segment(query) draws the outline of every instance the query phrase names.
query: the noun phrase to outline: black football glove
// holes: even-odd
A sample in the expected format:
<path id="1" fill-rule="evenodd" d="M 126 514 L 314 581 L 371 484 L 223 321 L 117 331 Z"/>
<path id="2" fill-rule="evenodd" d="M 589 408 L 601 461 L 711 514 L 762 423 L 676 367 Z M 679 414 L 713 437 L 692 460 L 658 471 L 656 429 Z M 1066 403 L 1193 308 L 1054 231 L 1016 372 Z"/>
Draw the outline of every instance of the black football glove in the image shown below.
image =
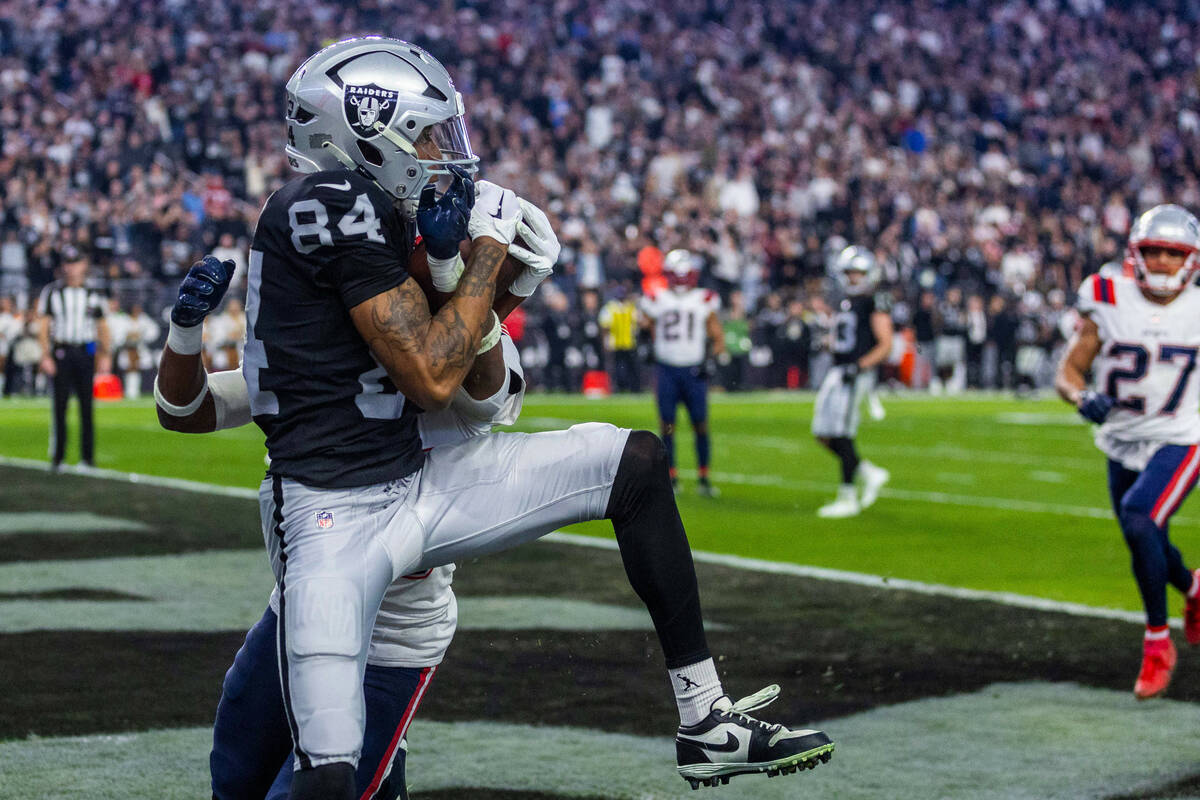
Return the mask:
<path id="1" fill-rule="evenodd" d="M 193 264 L 186 275 L 179 288 L 178 298 L 171 312 L 171 321 L 182 327 L 193 327 L 200 324 L 206 316 L 219 306 L 231 282 L 236 267 L 232 260 L 220 261 L 212 255 L 206 255 L 203 260 Z"/>
<path id="2" fill-rule="evenodd" d="M 1089 390 L 1081 392 L 1078 408 L 1079 413 L 1086 419 L 1097 424 L 1102 424 L 1116 404 L 1115 398 Z"/>
<path id="3" fill-rule="evenodd" d="M 852 362 L 841 366 L 841 374 L 842 382 L 847 385 L 854 385 L 857 377 L 860 371 L 859 364 Z"/>
<path id="4" fill-rule="evenodd" d="M 427 184 L 422 191 L 416 216 L 418 229 L 425 243 L 427 253 L 432 257 L 443 260 L 452 258 L 459 252 L 459 243 L 468 237 L 468 224 L 476 196 L 474 182 L 461 166 L 452 165 L 447 168 L 453 173 L 454 177 L 449 188 L 438 198 L 434 184 Z"/>

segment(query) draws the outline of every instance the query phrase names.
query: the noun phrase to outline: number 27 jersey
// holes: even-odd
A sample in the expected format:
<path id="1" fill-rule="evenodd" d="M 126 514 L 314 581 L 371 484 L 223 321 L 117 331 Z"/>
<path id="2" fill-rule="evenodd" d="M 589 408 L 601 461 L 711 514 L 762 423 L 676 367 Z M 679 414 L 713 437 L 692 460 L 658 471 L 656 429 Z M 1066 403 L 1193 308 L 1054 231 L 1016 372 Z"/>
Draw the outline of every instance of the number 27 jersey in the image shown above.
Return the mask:
<path id="1" fill-rule="evenodd" d="M 1096 432 L 1097 444 L 1108 453 L 1107 443 L 1146 442 L 1189 444 L 1200 442 L 1200 375 L 1195 368 L 1200 349 L 1200 289 L 1190 286 L 1166 306 L 1148 301 L 1134 279 L 1122 276 L 1107 278 L 1093 275 L 1083 281 L 1076 306 L 1098 326 L 1101 349 L 1093 364 L 1093 389 L 1115 398 L 1118 402 L 1103 425 Z"/>

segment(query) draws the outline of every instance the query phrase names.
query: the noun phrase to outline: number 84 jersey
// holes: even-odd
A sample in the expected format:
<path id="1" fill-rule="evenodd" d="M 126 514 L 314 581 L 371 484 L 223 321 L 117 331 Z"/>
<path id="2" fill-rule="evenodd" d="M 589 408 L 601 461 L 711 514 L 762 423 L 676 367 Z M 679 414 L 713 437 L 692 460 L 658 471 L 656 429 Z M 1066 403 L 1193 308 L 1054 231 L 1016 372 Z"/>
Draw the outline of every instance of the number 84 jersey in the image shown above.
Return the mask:
<path id="1" fill-rule="evenodd" d="M 243 364 L 253 418 L 265 433 L 272 472 L 314 487 L 337 488 L 383 483 L 413 473 L 424 462 L 412 403 L 406 402 L 355 327 L 348 310 L 405 282 L 415 234 L 411 221 L 394 213 L 390 199 L 376 184 L 357 174 L 340 170 L 313 173 L 292 181 L 272 195 L 261 212 L 250 253 L 247 286 L 247 336 Z"/>
<path id="2" fill-rule="evenodd" d="M 1192 444 L 1200 442 L 1200 389 L 1196 365 L 1200 344 L 1200 289 L 1190 286 L 1165 306 L 1147 300 L 1133 278 L 1120 276 L 1109 278 L 1093 275 L 1084 280 L 1079 291 L 1077 308 L 1098 326 L 1101 349 L 1093 364 L 1094 389 L 1118 400 L 1107 420 L 1096 431 L 1096 445 L 1111 457 L 1139 470 L 1153 451 L 1132 455 L 1129 447 L 1135 443 L 1164 444 Z"/>

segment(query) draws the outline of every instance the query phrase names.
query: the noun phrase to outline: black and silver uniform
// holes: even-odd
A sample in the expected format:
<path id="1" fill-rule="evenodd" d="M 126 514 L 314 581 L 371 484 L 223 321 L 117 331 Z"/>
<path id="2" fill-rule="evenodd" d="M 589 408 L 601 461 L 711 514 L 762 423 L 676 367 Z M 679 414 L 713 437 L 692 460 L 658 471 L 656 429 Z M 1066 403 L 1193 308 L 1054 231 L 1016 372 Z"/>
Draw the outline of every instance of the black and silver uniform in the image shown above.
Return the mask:
<path id="1" fill-rule="evenodd" d="M 413 224 L 394 212 L 390 198 L 372 181 L 346 170 L 312 173 L 287 184 L 268 199 L 259 219 L 250 254 L 247 289 L 247 339 L 243 364 L 254 420 L 265 431 L 272 472 L 318 488 L 339 488 L 375 484 L 402 477 L 419 469 L 424 461 L 415 419 L 417 408 L 400 394 L 353 325 L 348 309 L 404 282 L 415 236 Z"/>
<path id="2" fill-rule="evenodd" d="M 832 350 L 835 366 L 856 362 L 876 345 L 878 341 L 871 326 L 871 316 L 877 311 L 887 311 L 887 301 L 873 294 L 844 296 L 837 304 L 832 334 Z"/>

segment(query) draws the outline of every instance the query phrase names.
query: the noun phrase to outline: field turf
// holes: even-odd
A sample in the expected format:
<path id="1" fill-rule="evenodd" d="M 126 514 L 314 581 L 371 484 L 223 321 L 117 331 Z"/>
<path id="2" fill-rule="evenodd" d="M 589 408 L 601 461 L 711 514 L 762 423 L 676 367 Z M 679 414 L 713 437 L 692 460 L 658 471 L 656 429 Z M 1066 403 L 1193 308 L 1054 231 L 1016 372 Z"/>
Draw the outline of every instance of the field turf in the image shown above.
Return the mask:
<path id="1" fill-rule="evenodd" d="M 722 496 L 714 502 L 694 494 L 694 453 L 688 426 L 681 421 L 677 447 L 684 478 L 679 503 L 693 546 L 701 550 L 984 590 L 1009 592 L 1135 611 L 1140 605 L 1129 574 L 1125 547 L 1108 506 L 1104 458 L 1091 443 L 1090 431 L 1071 410 L 1056 400 L 1020 401 L 999 397 L 959 399 L 900 397 L 886 399 L 888 417 L 882 422 L 865 421 L 859 436 L 860 454 L 889 469 L 893 479 L 874 508 L 854 520 L 818 520 L 814 509 L 833 498 L 837 479 L 834 459 L 815 444 L 808 433 L 812 396 L 789 394 L 715 395 L 712 405 L 713 471 Z M 175 477 L 230 486 L 255 487 L 263 475 L 262 436 L 254 426 L 199 438 L 159 430 L 151 402 L 98 405 L 98 467 Z M 655 429 L 653 400 L 646 395 L 598 400 L 542 395 L 528 397 L 518 431 L 550 429 L 590 420 Z M 48 413 L 43 402 L 26 402 L 1 408 L 0 455 L 45 460 Z M 1189 500 L 1172 521 L 1171 536 L 1185 554 L 1200 554 L 1200 513 Z M 577 532 L 607 537 L 606 522 L 574 527 Z"/>
<path id="2" fill-rule="evenodd" d="M 811 577 L 745 559 L 818 567 L 1130 610 L 1138 608 L 1124 548 L 1106 507 L 1103 463 L 1086 430 L 1059 404 L 1002 399 L 887 398 L 888 419 L 862 427 L 862 452 L 894 473 L 879 504 L 856 520 L 822 522 L 812 513 L 835 489 L 834 463 L 806 435 L 812 398 L 788 395 L 715 397 L 713 415 L 716 501 L 695 496 L 687 425 L 678 440 L 685 479 L 679 501 L 694 549 L 745 558 L 701 557 L 697 565 L 712 645 L 725 686 L 737 697 L 778 682 L 784 695 L 761 715 L 768 720 L 823 727 L 839 744 L 832 762 L 812 772 L 769 780 L 753 775 L 694 795 L 674 773 L 670 734 L 676 722 L 653 633 L 626 581 L 609 533 L 600 525 L 461 566 L 456 578 L 461 628 L 413 726 L 409 776 L 414 800 L 598 798 L 1099 798 L 1200 798 L 1200 761 L 1193 743 L 1200 684 L 1200 654 L 1181 645 L 1180 666 L 1167 700 L 1136 704 L 1129 690 L 1137 667 L 1140 632 L 1136 623 Z M 116 475 L 49 474 L 17 460 L 45 458 L 46 404 L 22 401 L 0 407 L 0 509 L 0 671 L 6 691 L 0 710 L 0 798 L 204 799 L 209 729 L 222 675 L 247 626 L 261 613 L 270 584 L 252 493 L 263 472 L 261 437 L 255 429 L 193 438 L 159 431 L 149 403 L 104 404 L 98 408 L 100 468 L 238 487 L 231 492 L 170 488 Z M 653 428 L 653 408 L 647 396 L 603 401 L 530 396 L 520 430 L 539 430 L 590 419 Z M 1171 529 L 1184 554 L 1200 554 L 1200 527 L 1186 504 Z"/>

